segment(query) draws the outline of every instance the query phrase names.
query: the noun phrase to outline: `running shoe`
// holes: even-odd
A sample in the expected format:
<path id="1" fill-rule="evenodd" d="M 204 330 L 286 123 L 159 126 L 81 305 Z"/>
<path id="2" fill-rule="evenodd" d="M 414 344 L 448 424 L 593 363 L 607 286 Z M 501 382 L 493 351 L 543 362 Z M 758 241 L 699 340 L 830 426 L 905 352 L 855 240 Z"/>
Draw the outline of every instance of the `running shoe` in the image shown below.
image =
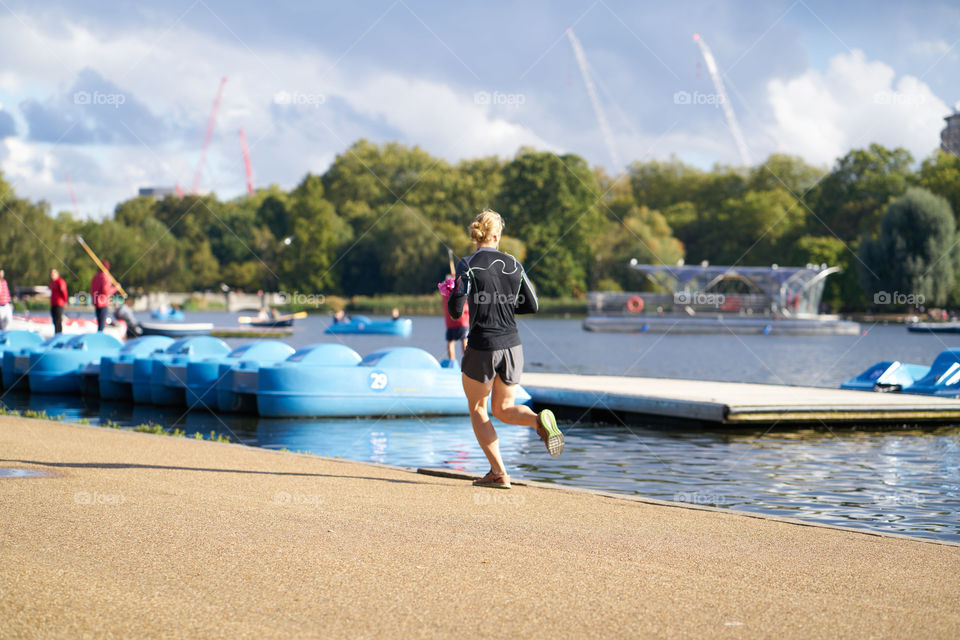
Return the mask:
<path id="1" fill-rule="evenodd" d="M 554 415 L 552 411 L 545 409 L 538 414 L 538 422 L 537 433 L 543 441 L 549 454 L 553 457 L 559 456 L 562 452 L 564 448 L 564 437 L 562 433 L 559 429 Z"/>
<path id="2" fill-rule="evenodd" d="M 472 484 L 475 486 L 502 489 L 510 489 L 511 487 L 509 476 L 505 473 L 499 474 L 494 474 L 491 469 L 483 478 L 475 479 Z"/>

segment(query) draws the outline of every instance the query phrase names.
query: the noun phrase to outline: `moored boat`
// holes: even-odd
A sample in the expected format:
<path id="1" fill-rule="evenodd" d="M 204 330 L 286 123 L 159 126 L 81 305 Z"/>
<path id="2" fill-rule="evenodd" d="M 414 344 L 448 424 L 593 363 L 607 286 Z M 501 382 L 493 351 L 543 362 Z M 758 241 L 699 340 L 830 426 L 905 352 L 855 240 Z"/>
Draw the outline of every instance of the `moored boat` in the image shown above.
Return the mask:
<path id="1" fill-rule="evenodd" d="M 930 366 L 903 363 L 898 361 L 882 361 L 873 365 L 860 374 L 840 384 L 842 389 L 891 392 L 906 391 L 929 372 Z"/>
<path id="2" fill-rule="evenodd" d="M 24 330 L 8 330 L 0 333 L 0 381 L 2 381 L 3 354 L 9 351 L 14 352 L 22 349 L 36 346 L 43 342 L 43 338 L 38 333 Z"/>
<path id="3" fill-rule="evenodd" d="M 173 343 L 173 339 L 165 336 L 142 336 L 126 343 L 117 354 L 106 355 L 101 358 L 98 380 L 99 396 L 105 400 L 127 400 L 132 398 L 132 369 L 136 358 L 145 356 L 157 352 L 161 352 Z"/>
<path id="4" fill-rule="evenodd" d="M 335 322 L 326 329 L 325 334 L 364 334 L 391 335 L 403 337 L 408 337 L 412 331 L 412 320 L 408 318 L 399 318 L 395 320 L 389 320 L 375 321 L 366 316 L 357 315 L 344 322 Z"/>
<path id="5" fill-rule="evenodd" d="M 229 346 L 220 339 L 207 336 L 200 336 L 190 339 L 190 346 L 169 357 L 162 357 L 162 354 L 156 354 L 153 359 L 150 377 L 150 396 L 152 404 L 182 406 L 186 404 L 187 377 L 187 367 L 191 362 L 208 358 L 223 356 L 230 352 Z"/>
<path id="6" fill-rule="evenodd" d="M 860 374 L 844 382 L 840 388 L 849 389 L 884 391 L 901 391 L 905 393 L 955 398 L 960 397 L 960 348 L 943 350 L 936 358 L 930 366 L 903 363 L 896 361 L 883 361 L 876 363 Z"/>
<path id="7" fill-rule="evenodd" d="M 240 365 L 245 365 L 244 371 L 256 377 L 257 369 L 263 364 L 271 364 L 284 360 L 294 353 L 294 349 L 285 343 L 271 340 L 265 340 L 244 344 L 222 357 L 212 357 L 189 362 L 186 366 L 186 382 L 185 401 L 188 409 L 207 409 L 214 410 L 218 409 L 221 384 L 229 376 L 231 381 L 224 383 L 223 390 L 225 394 L 231 389 L 228 385 L 234 381 L 234 377 L 230 375 L 231 370 Z M 224 396 L 226 410 L 240 410 L 239 406 L 233 407 L 235 399 Z M 255 383 L 251 391 L 256 392 Z"/>
<path id="8" fill-rule="evenodd" d="M 183 311 L 177 309 L 166 307 L 168 308 L 155 308 L 150 311 L 151 318 L 164 322 L 182 322 L 186 319 Z"/>
<path id="9" fill-rule="evenodd" d="M 101 356 L 118 353 L 122 346 L 121 342 L 112 336 L 102 333 L 79 334 L 46 350 L 32 352 L 29 357 L 29 386 L 31 393 L 60 394 L 81 393 L 81 376 L 88 365 L 99 365 Z"/>
<path id="10" fill-rule="evenodd" d="M 47 315 L 14 314 L 7 330 L 18 330 L 34 332 L 45 338 L 53 337 L 54 333 L 54 328 L 51 317 Z M 63 321 L 63 333 L 72 335 L 90 333 L 96 333 L 98 329 L 97 320 L 90 318 L 64 316 Z M 111 335 L 119 340 L 123 340 L 126 334 L 126 323 L 122 321 L 115 321 L 111 317 L 103 333 Z"/>
<path id="11" fill-rule="evenodd" d="M 40 343 L 31 345 L 20 349 L 12 349 L 4 352 L 2 370 L 1 372 L 4 388 L 9 389 L 29 390 L 29 381 L 30 359 L 32 354 L 42 352 L 52 348 L 59 344 L 64 343 L 72 339 L 75 335 L 61 333 L 53 335 Z"/>
<path id="12" fill-rule="evenodd" d="M 426 351 L 411 347 L 395 347 L 378 350 L 363 358 L 347 346 L 336 344 L 322 344 L 301 349 L 284 362 L 260 368 L 257 397 L 258 414 L 267 417 L 344 417 L 422 415 L 464 415 L 468 414 L 466 399 L 462 388 L 461 373 L 455 362 L 445 361 L 445 367 Z M 516 394 L 517 403 L 529 403 L 530 397 L 521 387 Z"/>
<path id="13" fill-rule="evenodd" d="M 115 370 L 114 379 L 123 382 L 129 381 L 131 385 L 131 393 L 134 402 L 148 404 L 153 402 L 153 392 L 152 377 L 155 364 L 178 357 L 194 357 L 201 358 L 226 353 L 230 350 L 223 341 L 207 336 L 197 336 L 180 339 L 170 343 L 163 351 L 150 353 L 134 358 L 132 367 L 121 367 Z M 157 391 L 158 396 L 166 390 L 161 384 Z"/>
<path id="14" fill-rule="evenodd" d="M 213 323 L 194 323 L 172 322 L 142 322 L 140 326 L 144 335 L 157 335 L 175 338 L 198 336 L 204 336 L 208 335 L 212 332 L 214 327 Z"/>
<path id="15" fill-rule="evenodd" d="M 919 333 L 960 333 L 960 321 L 955 320 L 946 322 L 920 322 L 910 323 L 906 325 L 907 331 Z"/>

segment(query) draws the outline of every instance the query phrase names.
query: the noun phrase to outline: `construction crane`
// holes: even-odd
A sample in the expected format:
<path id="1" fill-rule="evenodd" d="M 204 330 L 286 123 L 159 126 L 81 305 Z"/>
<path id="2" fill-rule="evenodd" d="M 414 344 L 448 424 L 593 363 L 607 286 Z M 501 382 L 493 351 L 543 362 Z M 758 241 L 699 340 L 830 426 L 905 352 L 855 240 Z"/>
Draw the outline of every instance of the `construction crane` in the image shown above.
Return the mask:
<path id="1" fill-rule="evenodd" d="M 249 152 L 244 129 L 240 129 L 239 132 L 246 176 L 246 183 L 248 194 L 252 196 L 254 194 L 254 190 L 252 176 L 252 170 Z"/>
<path id="2" fill-rule="evenodd" d="M 66 172 L 66 181 L 68 186 L 74 209 L 74 212 L 77 218 L 80 216 L 78 202 L 69 172 Z"/>
<path id="3" fill-rule="evenodd" d="M 728 97 L 715 60 L 709 48 L 703 39 L 698 34 L 694 34 L 693 39 L 699 47 L 703 56 L 708 71 L 710 75 L 730 130 L 738 150 L 742 163 L 746 166 L 751 166 L 751 161 L 749 151 L 737 121 L 730 101 Z"/>
<path id="4" fill-rule="evenodd" d="M 215 126 L 219 107 L 223 91 L 224 86 L 227 81 L 227 77 L 222 77 L 220 83 L 212 108 L 208 121 L 207 127 L 199 163 L 195 173 L 193 184 L 191 189 L 191 193 L 196 194 L 200 184 L 208 148 L 211 141 Z"/>
<path id="5" fill-rule="evenodd" d="M 572 28 L 568 28 L 566 32 L 571 44 L 600 128 L 609 154 L 613 163 L 613 171 L 619 171 L 621 163 L 614 143 L 614 139 L 591 77 L 585 54 L 579 41 L 573 32 Z"/>

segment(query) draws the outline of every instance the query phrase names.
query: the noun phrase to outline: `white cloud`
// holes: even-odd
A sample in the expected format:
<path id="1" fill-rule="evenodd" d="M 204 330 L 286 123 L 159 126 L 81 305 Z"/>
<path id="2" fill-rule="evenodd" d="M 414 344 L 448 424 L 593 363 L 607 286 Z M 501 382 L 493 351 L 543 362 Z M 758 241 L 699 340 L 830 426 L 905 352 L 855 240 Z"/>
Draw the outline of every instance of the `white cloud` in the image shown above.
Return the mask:
<path id="1" fill-rule="evenodd" d="M 920 56 L 935 58 L 940 58 L 947 55 L 955 48 L 941 38 L 937 40 L 925 40 L 917 41 L 911 44 L 908 49 L 909 53 Z M 951 57 L 957 57 L 954 53 Z"/>
<path id="2" fill-rule="evenodd" d="M 915 158 L 923 158 L 939 145 L 939 132 L 944 127 L 943 117 L 951 111 L 922 80 L 906 74 L 897 79 L 892 68 L 881 61 L 868 61 L 863 51 L 855 51 L 832 57 L 825 73 L 811 69 L 789 80 L 775 79 L 768 83 L 767 90 L 774 121 L 767 130 L 782 151 L 800 155 L 814 163 L 829 164 L 852 148 L 861 148 L 875 142 L 888 147 L 902 146 L 912 152 Z"/>
<path id="3" fill-rule="evenodd" d="M 25 16 L 0 18 L 0 57 L 18 62 L 0 78 L 16 101 L 66 92 L 83 69 L 91 69 L 144 106 L 180 134 L 160 144 L 121 144 L 99 149 L 90 157 L 101 163 L 102 184 L 75 183 L 83 212 L 109 212 L 112 203 L 130 197 L 139 186 L 181 184 L 186 190 L 192 181 L 208 116 L 220 76 L 228 76 L 201 187 L 231 198 L 245 189 L 237 129 L 246 129 L 257 185 L 275 182 L 291 187 L 308 171 L 323 171 L 335 156 L 360 136 L 373 137 L 370 128 L 387 128 L 399 139 L 451 160 L 488 154 L 511 155 L 519 145 L 550 146 L 530 129 L 510 121 L 502 112 L 475 102 L 473 90 L 460 90 L 440 82 L 374 69 L 349 68 L 346 61 L 331 69 L 332 61 L 315 51 L 254 51 L 225 32 L 226 41 L 179 26 L 167 33 L 159 28 L 101 34 L 74 25 L 64 28 Z M 4 154 L 3 169 L 23 197 L 51 199 L 55 209 L 69 207 L 63 182 L 65 146 L 18 140 Z M 285 106 L 274 99 L 284 92 L 322 98 Z M 154 139 L 134 127 L 132 138 Z M 119 106 L 116 117 L 123 122 L 125 105 Z M 36 170 L 37 157 L 44 158 L 43 172 Z"/>

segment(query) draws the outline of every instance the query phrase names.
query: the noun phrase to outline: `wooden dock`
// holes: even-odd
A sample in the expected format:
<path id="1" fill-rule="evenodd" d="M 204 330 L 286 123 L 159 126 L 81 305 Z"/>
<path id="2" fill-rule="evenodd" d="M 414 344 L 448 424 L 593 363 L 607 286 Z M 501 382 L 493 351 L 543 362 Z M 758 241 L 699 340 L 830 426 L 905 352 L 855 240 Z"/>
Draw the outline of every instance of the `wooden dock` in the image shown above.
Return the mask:
<path id="1" fill-rule="evenodd" d="M 896 393 L 882 393 L 810 387 L 671 379 L 542 373 L 523 373 L 522 383 L 537 405 L 573 409 L 572 413 L 591 414 L 595 417 L 613 413 L 621 417 L 638 416 L 656 421 L 683 422 L 732 426 L 838 424 L 891 425 L 960 423 L 960 400 Z"/>

